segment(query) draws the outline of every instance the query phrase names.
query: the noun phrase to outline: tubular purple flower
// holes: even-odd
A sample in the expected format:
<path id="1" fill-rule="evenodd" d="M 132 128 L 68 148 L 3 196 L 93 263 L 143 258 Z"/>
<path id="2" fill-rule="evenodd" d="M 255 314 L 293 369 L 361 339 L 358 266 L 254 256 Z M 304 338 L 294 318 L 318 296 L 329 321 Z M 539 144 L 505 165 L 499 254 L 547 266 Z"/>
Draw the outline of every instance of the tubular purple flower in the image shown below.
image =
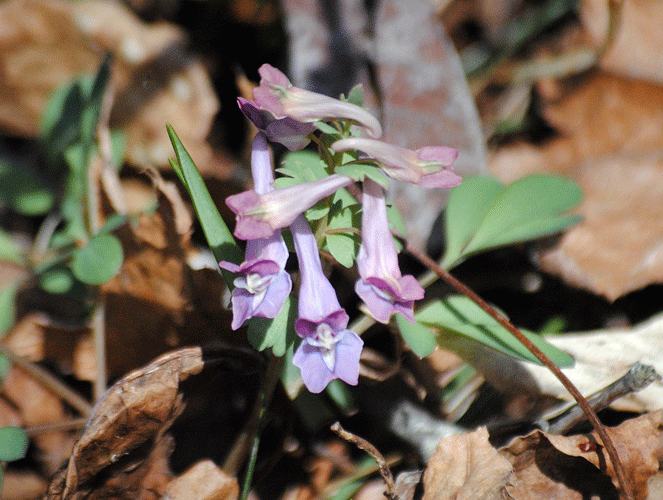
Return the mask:
<path id="1" fill-rule="evenodd" d="M 246 246 L 245 261 L 240 265 L 224 261 L 219 264 L 222 268 L 239 275 L 233 282 L 235 286 L 232 295 L 233 319 L 230 327 L 235 331 L 248 319 L 252 317 L 274 318 L 278 315 L 292 288 L 291 279 L 285 268 L 289 253 L 280 232 L 276 231 L 267 238 L 248 241 Z M 270 156 L 264 132 L 259 132 L 254 139 L 251 160 L 252 173 L 256 192 L 265 194 L 273 189 L 272 185 L 274 180 Z"/>
<path id="2" fill-rule="evenodd" d="M 239 107 L 246 117 L 250 119 L 259 130 L 264 132 L 269 140 L 283 144 L 289 151 L 296 151 L 302 149 L 307 146 L 310 142 L 308 135 L 315 130 L 315 125 L 308 123 L 302 123 L 289 117 L 277 118 L 269 111 L 258 106 L 252 101 L 239 97 L 238 102 Z"/>
<path id="3" fill-rule="evenodd" d="M 261 195 L 254 189 L 228 197 L 225 202 L 236 215 L 236 224 L 234 235 L 240 239 L 249 240 L 269 237 L 278 229 L 286 227 L 292 223 L 296 217 L 322 199 L 353 182 L 351 178 L 342 175 L 334 174 L 325 178 L 310 182 L 271 191 Z"/>
<path id="4" fill-rule="evenodd" d="M 334 288 L 324 275 L 321 265 L 317 243 L 307 220 L 301 214 L 290 226 L 299 263 L 301 282 L 299 297 L 299 317 L 295 324 L 295 330 L 303 340 L 294 355 L 293 363 L 300 368 L 302 379 L 310 392 L 319 393 L 333 380 L 338 378 L 351 385 L 358 384 L 359 363 L 363 342 L 357 334 L 347 329 L 349 317 L 339 304 Z"/>
<path id="5" fill-rule="evenodd" d="M 361 278 L 355 283 L 355 291 L 367 306 L 372 316 L 381 323 L 388 323 L 393 313 L 402 313 L 409 321 L 414 322 L 413 311 L 414 301 L 424 298 L 424 290 L 412 275 L 402 276 L 398 265 L 397 254 L 389 227 L 384 189 L 378 184 L 366 177 L 363 184 L 362 207 L 362 242 L 357 258 L 358 270 Z"/>
<path id="6" fill-rule="evenodd" d="M 268 64 L 263 64 L 259 70 L 261 78 L 260 84 L 253 92 L 254 99 L 253 106 L 261 111 L 270 113 L 274 120 L 289 118 L 302 123 L 312 123 L 331 119 L 350 120 L 365 128 L 369 136 L 378 139 L 382 134 L 382 129 L 378 119 L 361 107 L 356 105 L 293 86 L 286 76 L 280 71 Z"/>
<path id="7" fill-rule="evenodd" d="M 452 171 L 451 166 L 458 156 L 458 151 L 453 148 L 443 146 L 425 147 L 415 151 L 388 144 L 384 142 L 365 138 L 344 138 L 332 144 L 331 149 L 336 152 L 350 150 L 360 150 L 377 161 L 388 176 L 396 180 L 413 183 L 424 188 L 441 188 L 452 187 L 459 184 L 463 179 Z"/>

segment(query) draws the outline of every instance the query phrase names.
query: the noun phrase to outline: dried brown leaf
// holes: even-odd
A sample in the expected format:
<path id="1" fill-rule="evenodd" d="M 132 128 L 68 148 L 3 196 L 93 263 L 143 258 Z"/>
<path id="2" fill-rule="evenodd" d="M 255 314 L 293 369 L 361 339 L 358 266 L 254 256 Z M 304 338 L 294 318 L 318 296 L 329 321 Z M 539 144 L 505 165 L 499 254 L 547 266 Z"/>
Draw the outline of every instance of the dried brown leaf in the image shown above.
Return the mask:
<path id="1" fill-rule="evenodd" d="M 70 418 L 68 413 L 59 397 L 21 369 L 14 365 L 3 381 L 2 391 L 3 395 L 18 410 L 23 427 L 38 426 L 61 423 Z M 49 475 L 54 473 L 68 457 L 74 441 L 70 433 L 63 432 L 51 432 L 32 437 L 31 442 L 39 452 L 41 464 Z"/>
<path id="2" fill-rule="evenodd" d="M 3 500 L 33 500 L 40 497 L 44 492 L 47 486 L 47 481 L 42 477 L 34 472 L 20 471 L 20 472 L 9 469 L 3 472 L 2 485 L 2 496 Z"/>
<path id="3" fill-rule="evenodd" d="M 119 376 L 178 344 L 177 326 L 183 322 L 184 312 L 191 307 L 191 271 L 186 263 L 192 220 L 174 185 L 164 182 L 154 171 L 152 175 L 157 188 L 159 204 L 155 214 L 139 216 L 137 225 L 125 225 L 118 232 L 124 251 L 124 262 L 118 275 L 101 287 L 106 299 L 106 329 L 109 372 Z"/>
<path id="4" fill-rule="evenodd" d="M 236 478 L 228 475 L 210 460 L 203 460 L 192 467 L 177 478 L 171 481 L 166 489 L 165 494 L 170 500 L 236 500 L 239 495 L 239 487 Z"/>
<path id="5" fill-rule="evenodd" d="M 144 24 L 122 3 L 97 0 L 78 2 L 50 0 L 14 0 L 0 5 L 0 127 L 19 135 L 36 136 L 39 132 L 39 120 L 50 97 L 57 88 L 71 81 L 82 73 L 94 73 L 105 52 L 112 51 L 115 56 L 113 75 L 116 92 L 110 127 L 122 127 L 127 133 L 127 158 L 135 164 L 167 167 L 172 150 L 164 124 L 170 122 L 189 151 L 203 169 L 210 170 L 211 150 L 205 141 L 218 105 L 210 80 L 202 66 L 188 57 L 183 50 L 183 34 L 176 26 L 165 23 Z"/>
<path id="6" fill-rule="evenodd" d="M 583 458 L 566 454 L 553 446 L 544 432 L 537 431 L 526 436 L 515 438 L 509 446 L 501 449 L 501 453 L 513 466 L 514 472 L 508 479 L 506 490 L 510 497 L 519 500 L 550 498 L 558 500 L 578 500 L 590 498 L 612 499 L 617 500 L 617 493 L 609 477 Z"/>
<path id="7" fill-rule="evenodd" d="M 584 216 L 586 220 L 566 233 L 559 246 L 542 256 L 544 270 L 558 274 L 574 284 L 603 295 L 612 300 L 652 283 L 663 283 L 663 259 L 659 248 L 663 226 L 659 225 L 663 195 L 660 185 L 663 180 L 663 140 L 659 132 L 663 127 L 663 87 L 599 73 L 561 101 L 545 106 L 545 116 L 563 135 L 539 148 L 527 145 L 506 148 L 496 154 L 490 168 L 500 180 L 507 182 L 534 172 L 547 172 L 560 174 L 576 179 L 585 191 L 585 200 L 576 212 Z"/>
<path id="8" fill-rule="evenodd" d="M 663 40 L 657 20 L 663 18 L 663 4 L 657 1 L 647 0 L 630 0 L 617 3 L 621 6 L 621 10 L 614 40 L 609 49 L 600 61 L 600 66 L 607 70 L 640 79 L 663 83 L 663 62 L 660 57 L 663 47 Z M 601 0 L 582 0 L 580 12 L 583 25 L 586 30 L 593 45 L 598 48 L 603 44 L 607 36 L 609 20 L 609 3 Z"/>
<path id="9" fill-rule="evenodd" d="M 580 500 L 591 498 L 618 499 L 617 481 L 610 460 L 595 433 L 567 437 L 536 431 L 526 436 L 516 438 L 507 446 L 496 450 L 489 444 L 487 431 L 483 428 L 471 433 L 442 439 L 424 474 L 424 499 L 466 498 L 470 499 L 493 499 L 511 498 L 519 500 L 535 499 Z M 625 422 L 609 430 L 629 479 L 634 487 L 638 499 L 648 498 L 648 489 L 659 470 L 663 455 L 663 412 L 657 411 Z"/>
<path id="10" fill-rule="evenodd" d="M 188 377 L 202 371 L 204 365 L 201 348 L 187 348 L 167 354 L 148 365 L 126 376 L 109 389 L 103 400 L 98 403 L 80 439 L 75 445 L 67 467 L 52 480 L 46 497 L 50 500 L 70 498 L 82 498 L 94 491 L 99 496 L 90 498 L 105 498 L 109 495 L 117 494 L 117 489 L 111 485 L 127 489 L 126 476 L 142 464 L 140 478 L 134 477 L 134 482 L 142 484 L 157 456 L 166 457 L 170 448 L 167 442 L 162 442 L 164 434 L 183 409 L 182 395 L 179 391 L 179 384 Z M 167 461 L 162 458 L 158 461 L 166 468 Z M 99 483 L 106 483 L 108 491 Z M 159 452 L 159 446 L 165 447 Z"/>
<path id="11" fill-rule="evenodd" d="M 424 500 L 463 499 L 501 499 L 504 485 L 512 470 L 510 463 L 499 454 L 488 441 L 488 433 L 485 428 L 481 428 L 471 433 L 446 437 L 441 440 L 435 453 L 429 462 L 424 474 Z"/>
<path id="12" fill-rule="evenodd" d="M 590 435 L 565 436 L 551 435 L 536 430 L 527 436 L 515 439 L 511 444 L 499 451 L 514 465 L 514 473 L 509 480 L 508 492 L 516 498 L 541 498 L 574 499 L 589 498 L 593 495 L 602 498 L 616 498 L 617 493 L 615 488 L 618 484 L 610 459 L 595 432 Z M 659 464 L 663 456 L 663 438 L 662 411 L 629 420 L 609 430 L 629 480 L 635 489 L 637 499 L 645 499 L 648 495 L 648 480 L 659 471 Z"/>

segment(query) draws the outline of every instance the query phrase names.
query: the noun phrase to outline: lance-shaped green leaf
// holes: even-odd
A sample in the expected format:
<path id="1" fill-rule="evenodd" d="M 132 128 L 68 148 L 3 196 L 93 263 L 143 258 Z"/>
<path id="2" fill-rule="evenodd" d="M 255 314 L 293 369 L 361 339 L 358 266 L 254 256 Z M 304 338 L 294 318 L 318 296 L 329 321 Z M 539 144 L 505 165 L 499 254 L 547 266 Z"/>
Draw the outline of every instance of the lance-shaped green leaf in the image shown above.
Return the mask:
<path id="1" fill-rule="evenodd" d="M 463 260 L 471 254 L 488 249 L 528 240 L 556 233 L 580 221 L 581 216 L 564 214 L 579 204 L 583 197 L 582 189 L 573 181 L 556 176 L 542 175 L 532 175 L 517 181 L 506 187 L 501 186 L 498 181 L 489 177 L 477 177 L 465 179 L 462 184 L 452 190 L 445 214 L 447 249 L 441 267 L 449 268 Z"/>
<path id="2" fill-rule="evenodd" d="M 195 210 L 210 248 L 217 262 L 226 261 L 238 264 L 242 263 L 243 257 L 242 252 L 220 214 L 209 193 L 200 174 L 193 161 L 179 139 L 172 126 L 167 124 L 167 130 L 177 157 L 177 162 L 170 160 L 171 166 L 189 193 Z M 234 275 L 227 271 L 221 270 L 227 285 L 232 288 Z"/>
<path id="3" fill-rule="evenodd" d="M 442 347 L 456 352 L 463 357 L 471 348 L 471 343 L 476 342 L 513 357 L 541 364 L 536 357 L 507 330 L 469 298 L 461 295 L 454 295 L 442 300 L 436 300 L 430 303 L 416 313 L 415 318 L 419 323 L 436 330 L 437 343 Z M 561 367 L 573 366 L 574 361 L 571 356 L 548 343 L 540 335 L 520 330 L 530 340 L 556 364 Z"/>

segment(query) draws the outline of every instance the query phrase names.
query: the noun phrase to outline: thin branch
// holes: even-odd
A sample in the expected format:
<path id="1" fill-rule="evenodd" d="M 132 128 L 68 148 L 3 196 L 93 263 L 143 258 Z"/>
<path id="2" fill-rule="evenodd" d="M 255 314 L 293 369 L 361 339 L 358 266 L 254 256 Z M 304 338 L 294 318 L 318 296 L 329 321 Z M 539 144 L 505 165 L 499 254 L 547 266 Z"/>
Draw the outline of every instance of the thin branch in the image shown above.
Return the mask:
<path id="1" fill-rule="evenodd" d="M 87 418 L 92 410 L 92 405 L 77 393 L 41 367 L 29 361 L 18 355 L 8 348 L 4 343 L 0 342 L 0 353 L 8 358 L 12 362 L 25 372 L 61 398 L 64 401 L 75 409 L 83 416 Z"/>
<path id="2" fill-rule="evenodd" d="M 473 291 L 442 268 L 427 255 L 407 243 L 406 247 L 407 251 L 433 272 L 448 283 L 459 292 L 468 297 L 505 328 L 555 375 L 580 406 L 601 439 L 608 453 L 620 485 L 626 499 L 631 500 L 635 499 L 633 488 L 627 477 L 624 467 L 619 457 L 616 449 L 607 431 L 586 399 L 575 386 L 551 360 L 513 325 Z"/>
<path id="3" fill-rule="evenodd" d="M 387 489 L 385 496 L 390 500 L 395 500 L 398 498 L 395 492 L 395 486 L 393 477 L 389 467 L 384 457 L 373 444 L 360 437 L 343 429 L 338 421 L 331 426 L 331 430 L 338 434 L 343 439 L 354 444 L 359 448 L 365 451 L 375 459 L 378 465 L 382 477 L 386 485 Z"/>

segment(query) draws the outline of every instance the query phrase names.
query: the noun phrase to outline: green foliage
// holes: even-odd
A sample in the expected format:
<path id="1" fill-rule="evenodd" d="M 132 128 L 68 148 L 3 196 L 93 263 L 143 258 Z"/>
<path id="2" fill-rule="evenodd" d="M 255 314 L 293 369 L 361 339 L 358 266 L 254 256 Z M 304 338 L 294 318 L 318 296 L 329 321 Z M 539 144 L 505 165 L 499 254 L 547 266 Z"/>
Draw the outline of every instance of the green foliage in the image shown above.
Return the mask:
<path id="1" fill-rule="evenodd" d="M 358 106 L 363 107 L 364 103 L 364 99 L 363 86 L 360 84 L 354 86 L 348 94 L 346 101 L 350 103 Z"/>
<path id="2" fill-rule="evenodd" d="M 19 283 L 13 283 L 0 290 L 0 337 L 7 333 L 13 326 L 15 322 L 15 296 L 19 287 Z"/>
<path id="3" fill-rule="evenodd" d="M 582 217 L 562 215 L 580 203 L 583 196 L 581 188 L 572 181 L 555 176 L 533 175 L 517 181 L 506 187 L 491 177 L 475 177 L 466 179 L 452 190 L 445 214 L 447 250 L 441 264 L 443 268 L 449 269 L 474 253 L 518 242 L 529 240 L 558 232 L 580 221 Z"/>
<path id="4" fill-rule="evenodd" d="M 540 363 L 512 334 L 467 297 L 460 295 L 452 295 L 443 300 L 434 300 L 418 311 L 415 315 L 417 322 L 436 331 L 437 342 L 440 346 L 453 351 L 465 358 L 472 349 L 472 343 L 479 343 L 497 351 L 519 359 Z M 572 357 L 555 347 L 549 344 L 539 335 L 525 331 L 521 332 L 549 357 L 557 365 L 563 367 L 572 366 L 574 361 Z"/>
<path id="5" fill-rule="evenodd" d="M 226 261 L 238 264 L 242 263 L 242 253 L 230 231 L 223 220 L 210 195 L 199 172 L 190 156 L 180 141 L 171 125 L 167 124 L 167 130 L 177 158 L 177 162 L 170 160 L 171 166 L 189 193 L 198 218 L 202 226 L 208 244 L 217 262 Z M 233 274 L 225 270 L 221 270 L 227 285 L 232 289 Z"/>
<path id="6" fill-rule="evenodd" d="M 70 268 L 62 264 L 58 263 L 38 274 L 39 280 L 39 284 L 44 291 L 53 294 L 64 294 L 70 292 L 75 283 L 75 279 Z"/>
<path id="7" fill-rule="evenodd" d="M 54 201 L 54 197 L 53 193 L 44 187 L 35 175 L 25 168 L 13 166 L 1 160 L 0 161 L 0 198 L 13 210 L 18 213 L 29 216 L 36 216 L 45 214 L 52 208 Z"/>
<path id="8" fill-rule="evenodd" d="M 437 344 L 435 334 L 426 326 L 417 321 L 411 323 L 401 314 L 397 314 L 396 319 L 397 325 L 403 339 L 414 353 L 421 358 L 428 356 L 433 352 Z"/>
<path id="9" fill-rule="evenodd" d="M 249 341 L 254 348 L 260 351 L 271 348 L 273 354 L 280 357 L 284 355 L 289 348 L 293 345 L 296 339 L 294 324 L 297 317 L 297 309 L 290 296 L 288 296 L 278 316 L 272 319 L 256 317 L 252 318 L 249 324 L 248 337 Z"/>
<path id="10" fill-rule="evenodd" d="M 356 407 L 353 399 L 352 394 L 347 385 L 346 385 L 337 379 L 330 382 L 326 388 L 325 391 L 330 398 L 344 414 L 349 415 L 354 411 L 356 411 Z"/>
<path id="11" fill-rule="evenodd" d="M 373 164 L 365 163 L 352 163 L 339 166 L 334 169 L 335 173 L 347 176 L 358 182 L 362 182 L 367 177 L 379 184 L 384 188 L 387 189 L 389 185 L 389 181 L 382 171 Z"/>
<path id="12" fill-rule="evenodd" d="M 19 265 L 25 264 L 25 257 L 20 249 L 6 232 L 0 230 L 0 261 L 4 261 L 13 263 Z"/>
<path id="13" fill-rule="evenodd" d="M 56 164 L 69 148 L 74 145 L 82 146 L 83 170 L 87 167 L 87 160 L 94 142 L 99 116 L 103 103 L 103 98 L 111 76 L 111 56 L 107 55 L 94 76 L 85 76 L 56 92 L 50 102 L 42 119 L 42 135 L 51 164 Z"/>
<path id="14" fill-rule="evenodd" d="M 339 263 L 347 268 L 352 267 L 359 248 L 360 240 L 359 236 L 353 229 L 360 225 L 359 221 L 360 217 L 359 212 L 360 207 L 345 189 L 336 192 L 332 198 L 331 206 L 328 217 L 325 232 L 325 243 L 324 247 Z"/>
<path id="15" fill-rule="evenodd" d="M 28 439 L 27 435 L 23 429 L 16 427 L 7 426 L 0 428 L 0 461 L 5 462 L 20 460 L 25 456 L 28 445 Z M 3 469 L 0 467 L 0 487 L 1 489 L 3 474 Z"/>
<path id="16" fill-rule="evenodd" d="M 0 428 L 0 461 L 5 462 L 15 461 L 24 458 L 27 450 L 28 442 L 28 436 L 22 428 L 6 426 Z"/>
<path id="17" fill-rule="evenodd" d="M 86 246 L 73 252 L 71 267 L 72 272 L 77 279 L 89 285 L 100 285 L 108 281 L 118 273 L 123 261 L 123 250 L 120 242 L 115 236 L 108 234 L 99 234 L 91 239 Z"/>

